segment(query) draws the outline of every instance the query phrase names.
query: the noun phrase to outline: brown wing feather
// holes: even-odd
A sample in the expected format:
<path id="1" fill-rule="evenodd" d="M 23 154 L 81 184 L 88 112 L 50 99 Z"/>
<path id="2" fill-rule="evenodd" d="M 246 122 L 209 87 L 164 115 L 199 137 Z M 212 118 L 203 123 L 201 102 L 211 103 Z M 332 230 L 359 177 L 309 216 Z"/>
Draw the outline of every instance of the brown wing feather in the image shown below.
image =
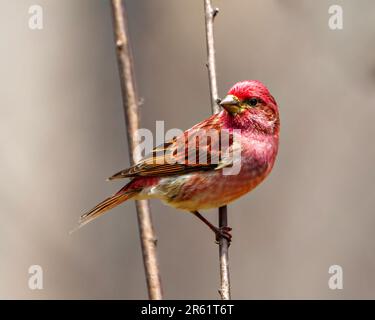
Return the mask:
<path id="1" fill-rule="evenodd" d="M 212 130 L 216 130 L 218 134 L 217 138 L 220 139 L 220 131 L 222 127 L 219 115 L 216 114 L 204 121 L 187 130 L 179 137 L 173 139 L 153 149 L 153 151 L 134 166 L 119 172 L 110 177 L 109 180 L 141 176 L 164 176 L 184 174 L 192 171 L 213 170 L 219 165 L 217 160 L 221 157 L 220 142 L 214 137 L 207 140 L 206 153 L 207 151 L 207 161 L 202 161 L 199 157 L 199 150 L 202 150 L 202 146 L 199 147 L 199 139 L 189 139 L 199 130 L 205 131 Z M 232 143 L 232 139 L 229 139 L 229 147 Z M 195 161 L 190 160 L 195 159 Z"/>

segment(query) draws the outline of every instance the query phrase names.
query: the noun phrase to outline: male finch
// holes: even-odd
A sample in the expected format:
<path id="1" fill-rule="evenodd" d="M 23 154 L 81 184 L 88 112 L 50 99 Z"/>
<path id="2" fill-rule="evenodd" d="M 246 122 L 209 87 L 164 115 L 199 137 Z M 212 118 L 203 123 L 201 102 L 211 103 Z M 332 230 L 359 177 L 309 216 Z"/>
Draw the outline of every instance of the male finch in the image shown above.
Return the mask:
<path id="1" fill-rule="evenodd" d="M 224 109 L 219 113 L 214 115 L 185 131 L 182 136 L 168 141 L 161 146 L 154 148 L 152 153 L 130 168 L 118 172 L 108 179 L 130 178 L 131 180 L 119 191 L 99 204 L 80 218 L 80 226 L 84 225 L 101 215 L 108 210 L 131 198 L 137 199 L 159 198 L 174 207 L 191 212 L 208 225 L 215 233 L 217 238 L 224 237 L 230 240 L 230 228 L 217 228 L 200 215 L 199 210 L 219 207 L 227 204 L 255 188 L 272 170 L 278 150 L 280 121 L 277 103 L 266 87 L 260 81 L 250 80 L 236 83 L 229 91 L 227 96 L 219 103 Z M 191 153 L 192 145 L 200 147 L 196 142 L 191 140 L 185 145 L 186 139 L 201 130 L 206 131 L 229 132 L 230 137 L 229 142 L 225 147 L 223 143 L 217 143 L 214 138 L 208 139 L 205 151 L 208 155 L 206 161 L 190 161 L 196 157 L 196 152 L 192 157 Z M 225 174 L 224 170 L 234 166 L 235 161 L 232 155 L 236 150 L 240 152 L 240 167 L 236 174 Z M 165 161 L 169 150 L 174 150 L 172 155 L 177 162 Z M 182 140 L 185 146 L 181 150 L 178 145 Z M 214 163 L 213 158 L 219 159 Z"/>

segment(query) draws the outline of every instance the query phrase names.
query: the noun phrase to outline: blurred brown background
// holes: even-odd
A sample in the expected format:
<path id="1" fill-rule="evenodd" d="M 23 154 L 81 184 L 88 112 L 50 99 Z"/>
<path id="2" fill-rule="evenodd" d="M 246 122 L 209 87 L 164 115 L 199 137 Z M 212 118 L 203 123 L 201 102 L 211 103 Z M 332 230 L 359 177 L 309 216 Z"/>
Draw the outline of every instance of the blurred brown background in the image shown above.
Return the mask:
<path id="1" fill-rule="evenodd" d="M 375 170 L 374 123 L 375 109 L 375 38 L 374 1 L 218 0 L 213 3 L 221 9 L 215 24 L 219 91 L 222 97 L 234 82 L 246 79 L 259 79 L 267 85 L 279 103 L 282 120 L 280 153 L 273 173 L 258 189 L 229 206 L 230 224 L 234 230 L 234 240 L 230 249 L 232 292 L 234 298 L 321 298 L 326 299 L 357 298 L 375 298 Z M 16 1 L 1 0 L 0 39 L 1 52 L 0 107 L 1 182 L 0 267 L 0 298 L 95 298 L 147 299 L 134 204 L 130 201 L 72 235 L 68 235 L 81 213 L 118 189 L 123 184 L 105 182 L 105 177 L 129 165 L 109 3 L 103 0 Z M 126 1 L 139 91 L 144 101 L 141 112 L 142 126 L 155 131 L 155 120 L 165 120 L 166 128 L 188 128 L 210 114 L 202 1 L 162 0 Z M 152 201 L 151 206 L 156 230 L 165 298 L 218 298 L 218 250 L 211 232 L 192 216 Z M 339 3 L 344 9 L 344 30 L 332 31 L 328 26 L 328 6 Z M 34 32 L 28 28 L 28 9 L 35 3 L 44 8 L 44 30 Z M 328 288 L 328 267 L 334 264 L 342 265 L 344 272 L 344 289 L 333 291 Z M 34 264 L 42 265 L 44 273 L 44 289 L 32 291 L 28 287 L 28 267 Z M 216 210 L 206 214 L 216 223 Z"/>

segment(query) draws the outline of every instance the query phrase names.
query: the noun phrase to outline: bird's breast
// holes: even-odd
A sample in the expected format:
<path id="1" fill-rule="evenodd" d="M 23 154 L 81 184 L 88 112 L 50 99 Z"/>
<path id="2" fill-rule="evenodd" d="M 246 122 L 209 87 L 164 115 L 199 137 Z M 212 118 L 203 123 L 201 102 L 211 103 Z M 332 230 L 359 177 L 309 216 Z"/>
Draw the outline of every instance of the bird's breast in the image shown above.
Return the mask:
<path id="1" fill-rule="evenodd" d="M 192 211 L 219 207 L 227 204 L 231 202 L 252 190 L 263 181 L 272 169 L 275 159 L 277 151 L 277 141 L 260 141 L 256 139 L 243 139 L 241 142 L 241 148 L 240 167 L 233 171 L 223 168 L 216 170 L 194 172 L 185 174 L 161 178 L 158 184 L 153 187 L 148 191 L 149 196 L 159 198 L 165 201 L 172 206 L 185 210 Z"/>

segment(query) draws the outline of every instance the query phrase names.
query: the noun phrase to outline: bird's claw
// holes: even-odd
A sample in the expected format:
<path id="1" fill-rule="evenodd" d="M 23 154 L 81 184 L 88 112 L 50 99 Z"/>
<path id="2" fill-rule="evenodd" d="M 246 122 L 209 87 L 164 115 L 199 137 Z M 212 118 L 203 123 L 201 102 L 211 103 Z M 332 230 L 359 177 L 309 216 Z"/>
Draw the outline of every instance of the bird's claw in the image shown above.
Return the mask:
<path id="1" fill-rule="evenodd" d="M 230 233 L 232 230 L 232 228 L 227 226 L 225 226 L 217 228 L 215 232 L 216 236 L 216 243 L 219 244 L 221 238 L 225 238 L 228 242 L 228 245 L 230 245 L 232 237 L 231 233 Z"/>

